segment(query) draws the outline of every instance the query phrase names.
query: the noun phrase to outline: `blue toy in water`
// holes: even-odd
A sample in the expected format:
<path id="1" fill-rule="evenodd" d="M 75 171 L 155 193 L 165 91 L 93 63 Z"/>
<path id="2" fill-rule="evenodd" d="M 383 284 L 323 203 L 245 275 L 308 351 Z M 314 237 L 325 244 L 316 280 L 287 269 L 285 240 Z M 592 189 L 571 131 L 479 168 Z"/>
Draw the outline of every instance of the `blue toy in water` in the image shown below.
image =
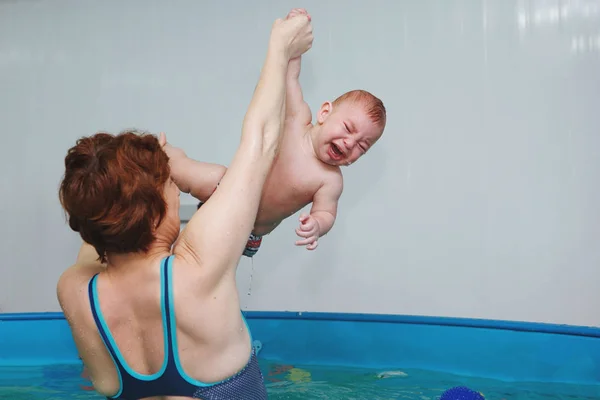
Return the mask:
<path id="1" fill-rule="evenodd" d="M 455 387 L 445 391 L 440 398 L 440 400 L 485 400 L 482 394 L 475 391 L 466 387 Z"/>

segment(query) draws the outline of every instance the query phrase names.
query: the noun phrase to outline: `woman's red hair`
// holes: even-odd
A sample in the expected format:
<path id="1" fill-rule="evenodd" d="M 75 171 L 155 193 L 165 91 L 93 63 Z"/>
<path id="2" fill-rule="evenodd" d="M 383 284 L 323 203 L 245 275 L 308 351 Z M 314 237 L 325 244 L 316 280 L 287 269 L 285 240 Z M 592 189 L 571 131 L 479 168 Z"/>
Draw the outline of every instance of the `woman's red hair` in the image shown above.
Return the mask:
<path id="1" fill-rule="evenodd" d="M 67 216 L 70 228 L 79 233 L 84 241 L 94 246 L 103 262 L 107 253 L 146 252 L 155 238 L 154 231 L 166 214 L 167 206 L 163 195 L 165 184 L 170 176 L 169 160 L 155 136 L 134 131 L 126 131 L 117 135 L 101 132 L 89 137 L 80 138 L 73 147 L 69 149 L 65 158 L 65 173 L 60 186 L 59 197 Z"/>

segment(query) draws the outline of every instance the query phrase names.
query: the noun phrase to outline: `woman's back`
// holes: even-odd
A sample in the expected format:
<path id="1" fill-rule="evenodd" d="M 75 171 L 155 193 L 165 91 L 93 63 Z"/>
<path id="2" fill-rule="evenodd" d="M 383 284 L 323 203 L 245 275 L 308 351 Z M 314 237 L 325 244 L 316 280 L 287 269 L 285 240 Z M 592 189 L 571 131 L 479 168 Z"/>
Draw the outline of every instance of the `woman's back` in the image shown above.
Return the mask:
<path id="1" fill-rule="evenodd" d="M 90 359 L 90 374 L 97 390 L 107 396 L 122 395 L 126 400 L 129 392 L 140 393 L 140 381 L 155 381 L 157 385 L 146 386 L 151 392 L 157 390 L 189 396 L 197 392 L 223 393 L 232 385 L 245 387 L 244 392 L 262 390 L 251 385 L 261 375 L 256 364 L 250 362 L 251 337 L 236 301 L 237 294 L 234 284 L 224 284 L 212 291 L 203 290 L 197 266 L 190 266 L 176 257 L 166 254 L 162 257 L 148 260 L 128 260 L 127 264 L 93 276 L 87 283 L 77 275 L 79 289 L 75 290 L 74 282 L 61 281 L 63 285 L 70 285 L 68 292 L 78 297 L 77 301 L 63 298 L 61 302 L 77 305 L 64 310 L 67 318 L 78 320 L 73 333 L 84 361 Z M 236 377 L 229 382 L 219 383 L 241 372 L 243 376 Z M 176 397 L 159 396 L 152 399 L 171 399 Z M 244 384 L 245 374 L 251 378 Z M 122 386 L 125 392 L 119 393 Z"/>

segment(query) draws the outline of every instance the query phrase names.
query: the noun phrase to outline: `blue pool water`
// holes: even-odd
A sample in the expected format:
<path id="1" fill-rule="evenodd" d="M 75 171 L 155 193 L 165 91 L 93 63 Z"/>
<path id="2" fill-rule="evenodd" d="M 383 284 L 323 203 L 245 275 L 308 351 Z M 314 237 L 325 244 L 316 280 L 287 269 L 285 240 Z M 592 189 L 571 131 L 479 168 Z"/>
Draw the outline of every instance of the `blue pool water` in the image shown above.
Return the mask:
<path id="1" fill-rule="evenodd" d="M 403 399 L 428 400 L 438 399 L 445 389 L 455 386 L 465 385 L 483 393 L 488 400 L 514 399 L 523 400 L 561 399 L 584 400 L 600 399 L 600 386 L 588 386 L 561 384 L 511 383 L 479 378 L 464 377 L 430 371 L 408 370 L 392 370 L 384 371 L 316 366 L 297 366 L 278 364 L 261 361 L 261 368 L 265 377 L 270 399 L 281 400 L 304 400 L 317 399 L 346 400 L 380 400 Z M 29 400 L 104 399 L 89 388 L 90 382 L 82 376 L 82 365 L 54 365 L 39 367 L 0 367 L 0 399 Z"/>

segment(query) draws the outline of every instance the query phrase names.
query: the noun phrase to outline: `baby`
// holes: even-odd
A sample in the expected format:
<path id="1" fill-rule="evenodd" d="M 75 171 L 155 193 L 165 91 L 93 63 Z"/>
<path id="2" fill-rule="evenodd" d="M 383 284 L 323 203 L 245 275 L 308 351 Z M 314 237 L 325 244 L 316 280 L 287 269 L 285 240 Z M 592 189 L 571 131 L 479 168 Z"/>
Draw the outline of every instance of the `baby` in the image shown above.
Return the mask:
<path id="1" fill-rule="evenodd" d="M 295 243 L 312 251 L 317 247 L 319 238 L 327 234 L 332 228 L 336 219 L 338 203 L 343 190 L 342 166 L 349 166 L 369 151 L 382 135 L 386 124 L 386 110 L 381 100 L 364 90 L 353 90 L 342 95 L 332 102 L 328 101 L 322 104 L 316 115 L 316 124 L 312 123 L 311 109 L 304 100 L 299 80 L 301 61 L 299 57 L 290 61 L 288 69 L 285 124 L 279 151 L 266 180 L 254 228 L 243 255 L 253 257 L 261 245 L 262 237 L 270 233 L 285 219 L 312 203 L 310 213 L 300 215 L 296 233 L 301 239 Z M 224 166 L 192 160 L 180 149 L 167 144 L 164 148 L 170 158 L 173 179 L 182 191 L 187 192 L 201 201 L 200 205 L 208 199 L 217 187 L 226 170 Z M 288 18 L 307 11 L 295 8 L 288 14 Z"/>

